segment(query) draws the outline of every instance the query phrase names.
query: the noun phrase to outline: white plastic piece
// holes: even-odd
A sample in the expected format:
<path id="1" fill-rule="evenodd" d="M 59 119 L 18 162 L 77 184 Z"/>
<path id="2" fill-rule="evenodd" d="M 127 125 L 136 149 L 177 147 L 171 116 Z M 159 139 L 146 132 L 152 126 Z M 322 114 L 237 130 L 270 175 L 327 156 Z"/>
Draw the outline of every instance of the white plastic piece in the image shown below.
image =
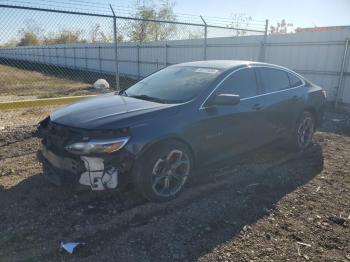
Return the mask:
<path id="1" fill-rule="evenodd" d="M 99 158 L 88 157 L 82 156 L 81 158 L 84 162 L 85 167 L 87 171 L 81 174 L 79 181 L 79 183 L 83 185 L 90 186 L 92 190 L 97 191 L 108 189 L 115 189 L 118 185 L 118 174 L 116 169 L 112 168 L 106 172 L 104 172 L 104 166 L 103 159 Z"/>
<path id="2" fill-rule="evenodd" d="M 98 79 L 93 85 L 94 88 L 97 89 L 109 89 L 110 87 L 109 83 L 104 79 Z"/>

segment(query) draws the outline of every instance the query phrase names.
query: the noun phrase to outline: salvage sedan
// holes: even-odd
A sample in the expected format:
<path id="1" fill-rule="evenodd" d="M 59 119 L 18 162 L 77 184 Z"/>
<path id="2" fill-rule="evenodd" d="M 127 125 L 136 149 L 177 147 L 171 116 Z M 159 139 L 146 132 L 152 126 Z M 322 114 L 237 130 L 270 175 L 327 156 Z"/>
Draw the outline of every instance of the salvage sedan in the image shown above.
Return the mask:
<path id="1" fill-rule="evenodd" d="M 42 140 L 42 148 L 38 154 L 43 163 L 43 173 L 52 182 L 58 185 L 89 188 L 93 190 L 116 189 L 131 183 L 147 198 L 152 201 L 167 201 L 179 195 L 195 167 L 206 165 L 223 158 L 230 157 L 284 138 L 292 150 L 303 150 L 311 144 L 314 131 L 322 122 L 326 94 L 322 89 L 291 70 L 275 65 L 255 62 L 219 60 L 221 61 L 203 61 L 178 64 L 158 71 L 119 93 L 111 93 L 80 101 L 57 110 L 39 124 L 38 132 Z"/>

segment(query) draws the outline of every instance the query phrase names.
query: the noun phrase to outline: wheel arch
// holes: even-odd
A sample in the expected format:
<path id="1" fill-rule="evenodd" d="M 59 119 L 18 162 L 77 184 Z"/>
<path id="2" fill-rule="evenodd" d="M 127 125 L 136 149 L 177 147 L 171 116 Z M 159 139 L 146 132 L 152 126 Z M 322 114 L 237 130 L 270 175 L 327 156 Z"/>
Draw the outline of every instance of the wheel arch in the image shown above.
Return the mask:
<path id="1" fill-rule="evenodd" d="M 175 141 L 180 143 L 186 146 L 189 151 L 191 155 L 192 161 L 194 166 L 196 166 L 196 155 L 194 150 L 190 143 L 184 139 L 180 137 L 176 136 L 167 136 L 169 137 L 164 137 L 152 142 L 148 143 L 140 152 L 138 158 L 142 157 L 142 156 L 154 147 L 160 144 L 170 141 Z"/>
<path id="2" fill-rule="evenodd" d="M 315 122 L 315 127 L 318 127 L 319 121 L 318 114 L 315 108 L 311 106 L 307 106 L 301 113 L 307 111 L 305 112 L 310 112 L 314 118 Z"/>

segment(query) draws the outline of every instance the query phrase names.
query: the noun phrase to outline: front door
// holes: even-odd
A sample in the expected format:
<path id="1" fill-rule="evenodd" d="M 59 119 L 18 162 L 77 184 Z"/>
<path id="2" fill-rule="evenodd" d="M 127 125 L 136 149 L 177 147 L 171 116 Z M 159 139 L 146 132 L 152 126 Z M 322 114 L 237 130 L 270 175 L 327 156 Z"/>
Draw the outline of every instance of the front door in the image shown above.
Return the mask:
<path id="1" fill-rule="evenodd" d="M 254 69 L 250 68 L 243 68 L 235 71 L 225 79 L 203 105 L 199 111 L 199 120 L 196 125 L 197 138 L 200 142 L 200 146 L 201 158 L 215 161 L 230 155 L 240 153 L 252 148 L 256 145 L 255 137 L 257 110 L 256 106 L 257 102 L 257 83 Z M 236 105 L 210 105 L 217 94 L 239 94 L 242 100 Z"/>

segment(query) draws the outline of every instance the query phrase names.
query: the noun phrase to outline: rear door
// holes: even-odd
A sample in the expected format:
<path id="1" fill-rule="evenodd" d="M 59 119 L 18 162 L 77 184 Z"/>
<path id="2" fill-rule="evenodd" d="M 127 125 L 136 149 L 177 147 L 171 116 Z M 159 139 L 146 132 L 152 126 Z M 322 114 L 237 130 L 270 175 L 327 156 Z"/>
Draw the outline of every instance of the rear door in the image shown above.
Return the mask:
<path id="1" fill-rule="evenodd" d="M 260 112 L 260 120 L 261 124 L 259 128 L 259 132 L 260 142 L 263 144 L 273 141 L 275 139 L 287 134 L 293 127 L 297 117 L 302 103 L 303 103 L 303 91 L 300 87 L 303 85 L 303 81 L 293 74 L 281 69 L 269 67 L 257 67 L 256 69 L 260 91 L 260 101 L 262 108 Z"/>

